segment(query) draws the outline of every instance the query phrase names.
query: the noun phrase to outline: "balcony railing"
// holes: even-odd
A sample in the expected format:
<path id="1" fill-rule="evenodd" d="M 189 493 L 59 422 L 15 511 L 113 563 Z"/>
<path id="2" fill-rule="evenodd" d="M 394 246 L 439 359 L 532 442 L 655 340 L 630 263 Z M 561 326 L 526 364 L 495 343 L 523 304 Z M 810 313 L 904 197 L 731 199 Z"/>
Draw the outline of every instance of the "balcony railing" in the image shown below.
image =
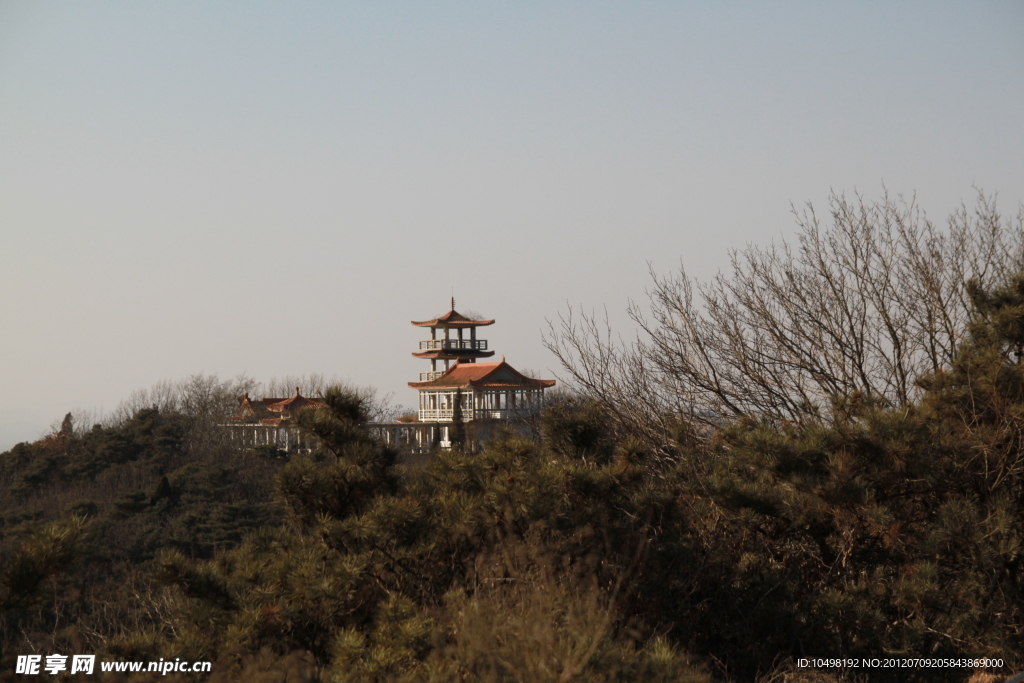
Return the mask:
<path id="1" fill-rule="evenodd" d="M 523 407 L 524 408 L 496 409 L 475 409 L 467 408 L 463 409 L 463 421 L 486 419 L 494 419 L 501 420 L 525 418 L 535 412 L 535 409 Z M 450 408 L 439 409 L 427 408 L 420 408 L 419 413 L 420 422 L 448 422 L 452 421 L 454 411 Z"/>
<path id="2" fill-rule="evenodd" d="M 483 340 L 434 339 L 432 340 L 424 340 L 419 342 L 419 350 L 474 350 L 483 351 L 487 350 L 487 340 Z"/>
<path id="3" fill-rule="evenodd" d="M 482 409 L 476 410 L 474 419 L 491 419 L 504 420 L 525 418 L 537 411 L 530 408 L 523 407 L 521 408 L 497 409 Z"/>
<path id="4" fill-rule="evenodd" d="M 453 409 L 419 409 L 419 417 L 421 422 L 451 421 L 453 416 Z M 467 421 L 471 420 L 473 411 L 470 409 L 463 409 L 463 420 Z"/>
<path id="5" fill-rule="evenodd" d="M 422 382 L 431 381 L 438 378 L 444 374 L 444 371 L 432 371 L 428 372 L 419 372 L 419 381 Z"/>

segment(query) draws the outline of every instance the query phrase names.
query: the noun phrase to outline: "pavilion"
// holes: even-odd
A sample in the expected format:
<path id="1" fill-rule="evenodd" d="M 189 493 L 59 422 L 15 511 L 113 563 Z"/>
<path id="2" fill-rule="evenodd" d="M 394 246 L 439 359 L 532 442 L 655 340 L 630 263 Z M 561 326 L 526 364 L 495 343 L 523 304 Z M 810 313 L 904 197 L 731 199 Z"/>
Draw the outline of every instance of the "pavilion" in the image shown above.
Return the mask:
<path id="1" fill-rule="evenodd" d="M 456 312 L 452 298 L 449 312 L 430 320 L 412 322 L 413 326 L 430 329 L 430 339 L 419 341 L 419 350 L 411 355 L 417 358 L 430 360 L 430 371 L 419 372 L 419 382 L 409 382 L 409 387 L 418 390 L 418 411 L 414 419 L 370 425 L 387 443 L 415 451 L 425 451 L 436 445 L 450 449 L 453 435 L 452 425 L 458 420 L 467 424 L 470 443 L 465 446 L 474 449 L 500 425 L 516 428 L 544 406 L 544 391 L 555 384 L 555 380 L 536 379 L 525 376 L 505 361 L 482 363 L 478 359 L 494 356 L 486 340 L 477 338 L 477 328 L 494 324 L 494 319 L 474 319 Z M 444 363 L 443 369 L 438 367 L 439 361 Z"/>

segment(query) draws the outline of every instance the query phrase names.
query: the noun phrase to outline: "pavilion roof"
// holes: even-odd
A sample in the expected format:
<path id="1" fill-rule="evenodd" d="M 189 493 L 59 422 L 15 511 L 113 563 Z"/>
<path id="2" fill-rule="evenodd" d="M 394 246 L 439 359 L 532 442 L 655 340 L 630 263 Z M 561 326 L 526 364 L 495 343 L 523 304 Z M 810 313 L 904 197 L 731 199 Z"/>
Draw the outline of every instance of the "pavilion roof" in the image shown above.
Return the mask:
<path id="1" fill-rule="evenodd" d="M 409 382 L 409 387 L 417 389 L 442 388 L 543 388 L 553 386 L 557 381 L 528 378 L 503 360 L 499 362 L 491 363 L 457 363 L 441 376 L 429 382 Z"/>
<path id="2" fill-rule="evenodd" d="M 473 349 L 435 349 L 421 352 L 412 352 L 412 356 L 422 359 L 457 359 L 480 358 L 489 357 L 494 355 L 495 351 L 485 351 Z"/>
<path id="3" fill-rule="evenodd" d="M 323 401 L 319 399 L 304 397 L 300 395 L 299 387 L 295 387 L 295 395 L 287 399 L 272 399 L 264 398 L 263 401 L 269 411 L 273 412 L 292 411 L 309 408 L 316 408 L 324 405 Z"/>
<path id="4" fill-rule="evenodd" d="M 256 419 L 262 424 L 279 424 L 284 419 L 300 410 L 316 408 L 325 405 L 321 399 L 302 397 L 297 386 L 294 395 L 288 398 L 273 398 L 253 399 L 246 393 L 240 401 L 240 413 L 232 420 L 237 421 L 245 421 L 249 419 Z"/>
<path id="5" fill-rule="evenodd" d="M 451 300 L 451 309 L 443 315 L 431 320 L 421 321 L 410 321 L 414 326 L 425 327 L 455 328 L 464 327 L 484 326 L 493 324 L 496 320 L 471 319 L 457 312 L 454 308 L 454 299 Z"/>

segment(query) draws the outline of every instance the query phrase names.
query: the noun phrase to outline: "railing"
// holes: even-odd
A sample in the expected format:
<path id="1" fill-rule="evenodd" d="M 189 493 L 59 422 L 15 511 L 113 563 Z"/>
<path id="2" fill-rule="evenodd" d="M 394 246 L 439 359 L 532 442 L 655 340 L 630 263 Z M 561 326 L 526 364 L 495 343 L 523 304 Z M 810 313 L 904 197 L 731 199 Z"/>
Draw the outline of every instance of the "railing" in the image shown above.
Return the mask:
<path id="1" fill-rule="evenodd" d="M 521 407 L 520 408 L 500 409 L 482 409 L 475 411 L 475 419 L 489 419 L 504 420 L 524 418 L 532 414 L 537 411 L 529 408 Z"/>
<path id="2" fill-rule="evenodd" d="M 419 417 L 422 422 L 452 421 L 454 410 L 450 408 L 444 409 L 432 409 L 424 408 L 419 410 Z M 463 409 L 463 420 L 466 421 L 473 419 L 473 409 Z"/>
<path id="3" fill-rule="evenodd" d="M 239 446 L 245 448 L 251 448 L 264 445 L 277 447 L 287 452 L 308 453 L 319 448 L 320 444 L 318 437 L 303 433 L 296 425 L 290 425 L 286 427 L 253 423 L 223 423 L 218 426 L 230 429 L 231 439 Z"/>
<path id="4" fill-rule="evenodd" d="M 424 340 L 419 342 L 419 350 L 487 350 L 487 340 L 432 339 L 434 340 Z"/>
<path id="5" fill-rule="evenodd" d="M 479 409 L 463 408 L 463 421 L 485 419 L 492 419 L 503 420 L 524 418 L 536 412 L 536 409 L 525 407 L 498 409 Z M 454 410 L 450 408 L 441 409 L 421 408 L 419 412 L 419 418 L 421 422 L 450 422 L 453 418 Z"/>
<path id="6" fill-rule="evenodd" d="M 431 381 L 443 375 L 445 371 L 432 371 L 428 372 L 419 372 L 419 381 L 422 382 Z"/>
<path id="7" fill-rule="evenodd" d="M 369 423 L 367 426 L 372 435 L 384 442 L 388 446 L 399 449 L 408 453 L 428 453 L 433 449 L 436 437 L 440 435 L 438 426 L 420 423 L 392 424 Z M 444 447 L 450 447 L 450 442 L 441 441 L 440 445 Z"/>

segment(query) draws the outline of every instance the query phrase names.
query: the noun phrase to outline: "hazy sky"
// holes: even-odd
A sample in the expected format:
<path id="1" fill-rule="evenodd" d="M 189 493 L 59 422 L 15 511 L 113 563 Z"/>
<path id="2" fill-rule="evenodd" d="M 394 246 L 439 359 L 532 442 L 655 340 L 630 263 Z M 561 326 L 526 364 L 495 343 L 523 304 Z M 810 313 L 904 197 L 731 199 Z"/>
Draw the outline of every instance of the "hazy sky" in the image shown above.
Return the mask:
<path id="1" fill-rule="evenodd" d="M 682 261 L 693 275 L 708 276 L 726 264 L 727 250 L 793 233 L 790 202 L 824 207 L 829 192 L 910 193 L 940 222 L 961 200 L 972 206 L 976 186 L 997 193 L 1004 213 L 1015 214 L 1024 196 L 1024 5 L 1018 2 L 695 3 L 667 2 L 258 3 L 244 2 L 0 2 L 0 450 L 38 436 L 69 410 L 108 411 L 135 389 L 201 372 L 260 379 L 318 372 L 376 386 L 412 406 L 416 396 L 405 384 L 428 365 L 409 356 L 423 333 L 407 323 L 445 312 L 448 299 L 499 321 L 483 335 L 518 368 L 558 371 L 541 342 L 541 328 L 570 304 L 609 309 L 617 321 L 629 299 L 644 299 L 648 262 L 664 273 Z"/>

